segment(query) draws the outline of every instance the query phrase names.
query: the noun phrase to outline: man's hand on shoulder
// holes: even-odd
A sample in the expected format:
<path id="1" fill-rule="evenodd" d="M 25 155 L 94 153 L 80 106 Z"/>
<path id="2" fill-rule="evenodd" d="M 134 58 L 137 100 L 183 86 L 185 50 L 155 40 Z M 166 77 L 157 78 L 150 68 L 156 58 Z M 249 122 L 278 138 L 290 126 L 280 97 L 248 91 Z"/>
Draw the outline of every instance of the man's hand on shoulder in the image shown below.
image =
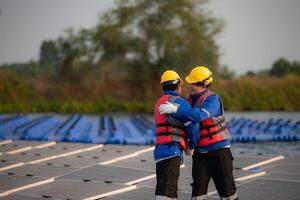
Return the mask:
<path id="1" fill-rule="evenodd" d="M 179 105 L 176 105 L 167 101 L 166 103 L 160 105 L 159 108 L 159 113 L 162 114 L 169 114 L 176 113 L 178 109 Z"/>

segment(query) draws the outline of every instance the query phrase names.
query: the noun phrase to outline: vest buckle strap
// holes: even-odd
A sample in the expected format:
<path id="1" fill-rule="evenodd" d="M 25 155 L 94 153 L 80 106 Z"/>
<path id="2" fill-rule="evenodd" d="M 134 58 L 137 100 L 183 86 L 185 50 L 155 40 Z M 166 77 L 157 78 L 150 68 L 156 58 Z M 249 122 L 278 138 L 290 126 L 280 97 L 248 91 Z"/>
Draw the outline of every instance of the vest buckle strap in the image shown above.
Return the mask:
<path id="1" fill-rule="evenodd" d="M 217 121 L 219 122 L 212 125 L 200 126 L 200 130 L 208 129 L 213 128 L 220 125 L 224 124 L 225 120 L 224 116 L 220 121 Z"/>
<path id="2" fill-rule="evenodd" d="M 219 129 L 213 132 L 209 132 L 208 134 L 202 135 L 200 136 L 200 140 L 208 137 L 211 139 L 213 139 L 212 136 L 218 134 L 223 131 L 223 130 L 227 128 L 225 125 L 224 127 L 222 127 Z"/>
<path id="3" fill-rule="evenodd" d="M 157 124 L 156 127 L 171 127 L 180 129 L 185 130 L 185 127 L 183 126 L 178 125 L 170 123 L 159 123 L 161 124 Z"/>
<path id="4" fill-rule="evenodd" d="M 177 132 L 161 132 L 157 133 L 157 136 L 163 136 L 174 135 L 179 136 L 183 138 L 186 138 L 186 136 L 184 136 L 184 135 Z"/>

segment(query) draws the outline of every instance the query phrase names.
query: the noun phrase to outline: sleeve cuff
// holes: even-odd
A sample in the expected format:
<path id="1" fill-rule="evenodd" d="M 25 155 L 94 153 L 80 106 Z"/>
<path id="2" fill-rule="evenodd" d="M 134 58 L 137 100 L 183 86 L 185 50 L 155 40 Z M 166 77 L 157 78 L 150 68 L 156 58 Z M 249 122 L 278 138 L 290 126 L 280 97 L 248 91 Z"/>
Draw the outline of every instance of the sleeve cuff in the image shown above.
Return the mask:
<path id="1" fill-rule="evenodd" d="M 208 118 L 211 117 L 210 111 L 209 113 L 206 109 L 202 108 L 201 111 L 205 112 L 207 114 Z"/>

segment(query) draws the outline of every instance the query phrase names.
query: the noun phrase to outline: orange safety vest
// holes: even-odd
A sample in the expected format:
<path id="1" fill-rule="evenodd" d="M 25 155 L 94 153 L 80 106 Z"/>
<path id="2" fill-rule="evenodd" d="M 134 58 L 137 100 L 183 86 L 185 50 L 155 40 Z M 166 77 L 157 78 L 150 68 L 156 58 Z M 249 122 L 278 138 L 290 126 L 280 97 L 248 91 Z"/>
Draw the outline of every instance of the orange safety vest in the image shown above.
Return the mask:
<path id="1" fill-rule="evenodd" d="M 230 133 L 226 125 L 225 120 L 222 101 L 220 100 L 222 114 L 218 116 L 214 117 L 210 117 L 200 122 L 200 131 L 199 129 L 200 139 L 198 145 L 200 147 L 205 147 L 212 144 L 228 139 L 230 137 Z M 194 106 L 194 108 L 202 108 L 205 102 L 206 98 L 216 93 L 209 91 L 199 96 Z M 188 101 L 191 105 L 191 100 L 192 99 L 188 98 Z"/>
<path id="2" fill-rule="evenodd" d="M 176 119 L 169 114 L 160 114 L 159 111 L 159 106 L 169 101 L 170 103 L 174 103 L 177 98 L 180 98 L 180 96 L 176 96 L 164 94 L 158 101 L 155 106 L 154 110 L 156 129 L 156 144 L 167 144 L 173 142 L 173 141 L 178 142 L 183 150 L 186 150 L 187 146 L 186 138 L 187 136 L 187 132 L 185 128 L 180 122 L 180 121 Z"/>

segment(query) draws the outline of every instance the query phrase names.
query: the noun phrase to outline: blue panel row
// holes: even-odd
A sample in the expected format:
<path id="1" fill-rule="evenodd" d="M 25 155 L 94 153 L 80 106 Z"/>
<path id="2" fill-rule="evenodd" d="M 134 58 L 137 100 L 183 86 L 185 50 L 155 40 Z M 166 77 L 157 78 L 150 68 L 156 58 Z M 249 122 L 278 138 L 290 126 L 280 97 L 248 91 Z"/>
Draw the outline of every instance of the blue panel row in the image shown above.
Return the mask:
<path id="1" fill-rule="evenodd" d="M 277 119 L 271 118 L 266 122 L 248 119 L 242 118 L 233 118 L 228 122 L 228 126 L 232 135 L 232 140 L 238 142 L 261 141 L 296 141 L 300 140 L 300 122 L 294 122 L 291 120 Z"/>
<path id="2" fill-rule="evenodd" d="M 142 144 L 140 145 L 154 144 L 155 140 L 155 125 L 153 119 L 149 116 L 142 115 L 120 116 L 111 114 L 96 116 L 76 115 L 76 114 L 68 116 L 56 115 L 23 115 L 18 114 L 14 115 L 0 115 L 0 139 L 40 140 L 93 143 L 114 144 Z M 228 121 L 227 125 L 230 130 L 232 141 L 239 142 L 272 141 L 296 141 L 300 140 L 300 123 L 289 120 L 271 118 L 267 122 L 241 118 L 232 118 Z"/>

